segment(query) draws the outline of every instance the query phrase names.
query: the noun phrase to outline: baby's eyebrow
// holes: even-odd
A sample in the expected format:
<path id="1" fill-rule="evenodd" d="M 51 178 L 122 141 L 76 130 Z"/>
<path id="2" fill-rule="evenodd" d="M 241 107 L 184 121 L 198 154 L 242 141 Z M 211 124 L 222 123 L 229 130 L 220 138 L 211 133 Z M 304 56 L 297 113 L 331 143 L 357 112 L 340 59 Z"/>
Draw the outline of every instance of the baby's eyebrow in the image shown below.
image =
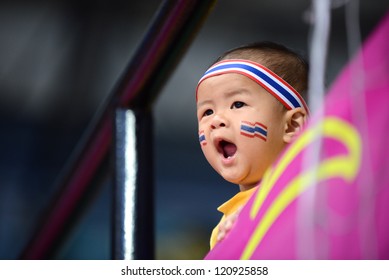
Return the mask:
<path id="1" fill-rule="evenodd" d="M 236 90 L 229 92 L 228 92 L 224 95 L 228 98 L 229 98 L 239 95 L 251 95 L 251 92 L 245 89 L 238 89 L 240 90 Z"/>
<path id="2" fill-rule="evenodd" d="M 235 89 L 231 91 L 225 92 L 224 95 L 224 99 L 227 100 L 231 101 L 232 100 L 237 101 L 235 100 L 241 98 L 245 97 L 249 97 L 253 95 L 254 93 L 249 90 L 248 90 L 244 88 L 239 88 L 241 89 Z"/>
<path id="3" fill-rule="evenodd" d="M 208 99 L 197 103 L 197 108 L 198 108 L 202 107 L 206 105 L 210 105 L 214 103 L 213 102 L 211 99 Z"/>
<path id="4" fill-rule="evenodd" d="M 225 93 L 223 98 L 227 100 L 228 99 L 235 98 L 233 97 L 242 95 L 249 96 L 253 93 L 249 91 L 245 89 L 241 89 L 237 90 L 229 91 Z M 197 103 L 197 109 L 198 109 L 206 105 L 210 105 L 214 104 L 213 99 L 207 99 Z"/>

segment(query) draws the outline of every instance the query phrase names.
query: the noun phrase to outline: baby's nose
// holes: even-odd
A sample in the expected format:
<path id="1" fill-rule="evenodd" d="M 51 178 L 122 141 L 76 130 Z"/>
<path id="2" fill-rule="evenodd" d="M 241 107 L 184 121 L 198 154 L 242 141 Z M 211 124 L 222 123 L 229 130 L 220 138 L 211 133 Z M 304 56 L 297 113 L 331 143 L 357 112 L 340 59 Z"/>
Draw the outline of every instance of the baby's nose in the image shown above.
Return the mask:
<path id="1" fill-rule="evenodd" d="M 214 129 L 222 127 L 226 127 L 227 126 L 227 122 L 226 118 L 220 115 L 215 115 L 211 123 L 211 128 Z"/>

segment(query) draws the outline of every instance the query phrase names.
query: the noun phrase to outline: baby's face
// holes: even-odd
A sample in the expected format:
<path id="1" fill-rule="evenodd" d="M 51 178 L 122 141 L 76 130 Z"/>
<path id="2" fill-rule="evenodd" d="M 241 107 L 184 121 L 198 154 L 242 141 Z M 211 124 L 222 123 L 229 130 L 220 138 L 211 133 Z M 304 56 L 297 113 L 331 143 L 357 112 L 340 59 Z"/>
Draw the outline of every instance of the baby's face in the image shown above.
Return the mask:
<path id="1" fill-rule="evenodd" d="M 285 115 L 279 102 L 262 87 L 250 79 L 240 74 L 228 73 L 205 79 L 200 85 L 197 92 L 197 112 L 200 142 L 204 155 L 213 168 L 225 179 L 232 183 L 240 185 L 242 190 L 255 186 L 261 179 L 265 171 L 277 157 L 285 145 L 283 138 L 285 127 Z"/>

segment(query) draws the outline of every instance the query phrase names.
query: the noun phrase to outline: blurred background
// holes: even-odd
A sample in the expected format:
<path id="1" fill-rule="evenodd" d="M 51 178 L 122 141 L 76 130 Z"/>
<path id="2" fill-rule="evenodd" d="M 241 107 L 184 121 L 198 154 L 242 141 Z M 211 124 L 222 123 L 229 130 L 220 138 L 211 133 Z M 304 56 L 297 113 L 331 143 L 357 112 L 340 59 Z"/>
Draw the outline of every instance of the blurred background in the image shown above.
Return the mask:
<path id="1" fill-rule="evenodd" d="M 109 95 L 147 30 L 148 26 L 162 1 L 88 0 L 45 0 L 0 2 L 0 239 L 0 259 L 17 259 L 28 241 L 41 214 L 56 191 L 56 185 L 66 164 L 98 109 Z M 247 43 L 260 40 L 272 40 L 286 45 L 308 55 L 310 32 L 310 0 L 287 0 L 221 0 L 217 4 L 156 101 L 154 108 L 155 130 L 154 148 L 155 152 L 155 201 L 156 259 L 202 259 L 208 250 L 210 232 L 221 216 L 215 209 L 238 191 L 237 187 L 225 181 L 214 172 L 203 157 L 198 141 L 194 93 L 197 81 L 212 61 L 225 50 Z M 55 257 L 59 259 L 111 259 L 111 178 L 104 178 L 98 193 Z M 350 57 L 347 44 L 344 1 L 333 1 L 330 44 L 328 52 L 327 85 L 331 84 Z M 360 0 L 359 28 L 364 39 L 388 10 L 389 4 L 386 0 Z"/>

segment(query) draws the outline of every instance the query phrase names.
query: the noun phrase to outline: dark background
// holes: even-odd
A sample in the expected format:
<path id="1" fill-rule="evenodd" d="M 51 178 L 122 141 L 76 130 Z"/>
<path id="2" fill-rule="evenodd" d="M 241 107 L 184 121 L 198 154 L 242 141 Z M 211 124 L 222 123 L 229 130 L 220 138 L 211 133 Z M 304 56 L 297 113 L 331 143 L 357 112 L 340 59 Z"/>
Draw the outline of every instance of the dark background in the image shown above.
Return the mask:
<path id="1" fill-rule="evenodd" d="M 42 212 L 56 190 L 56 185 L 70 156 L 75 149 L 93 116 L 112 90 L 141 40 L 161 2 L 156 0 L 138 1 L 113 0 L 81 1 L 20 1 L 0 2 L 0 236 L 0 259 L 16 259 L 26 244 Z M 226 182 L 215 173 L 205 160 L 199 147 L 195 111 L 194 91 L 197 81 L 212 61 L 225 50 L 257 40 L 273 40 L 298 50 L 307 56 L 310 31 L 309 19 L 310 1 L 264 0 L 225 0 L 218 3 L 164 89 L 154 106 L 155 136 L 156 259 L 200 259 L 207 252 L 210 232 L 220 217 L 215 208 L 238 191 L 237 187 Z M 112 181 L 106 177 L 98 194 L 55 258 L 62 259 L 110 259 L 111 201 Z M 333 1 L 327 82 L 329 86 L 350 57 L 345 26 L 345 1 Z M 354 25 L 364 39 L 388 10 L 389 2 L 361 0 L 359 25 Z"/>

